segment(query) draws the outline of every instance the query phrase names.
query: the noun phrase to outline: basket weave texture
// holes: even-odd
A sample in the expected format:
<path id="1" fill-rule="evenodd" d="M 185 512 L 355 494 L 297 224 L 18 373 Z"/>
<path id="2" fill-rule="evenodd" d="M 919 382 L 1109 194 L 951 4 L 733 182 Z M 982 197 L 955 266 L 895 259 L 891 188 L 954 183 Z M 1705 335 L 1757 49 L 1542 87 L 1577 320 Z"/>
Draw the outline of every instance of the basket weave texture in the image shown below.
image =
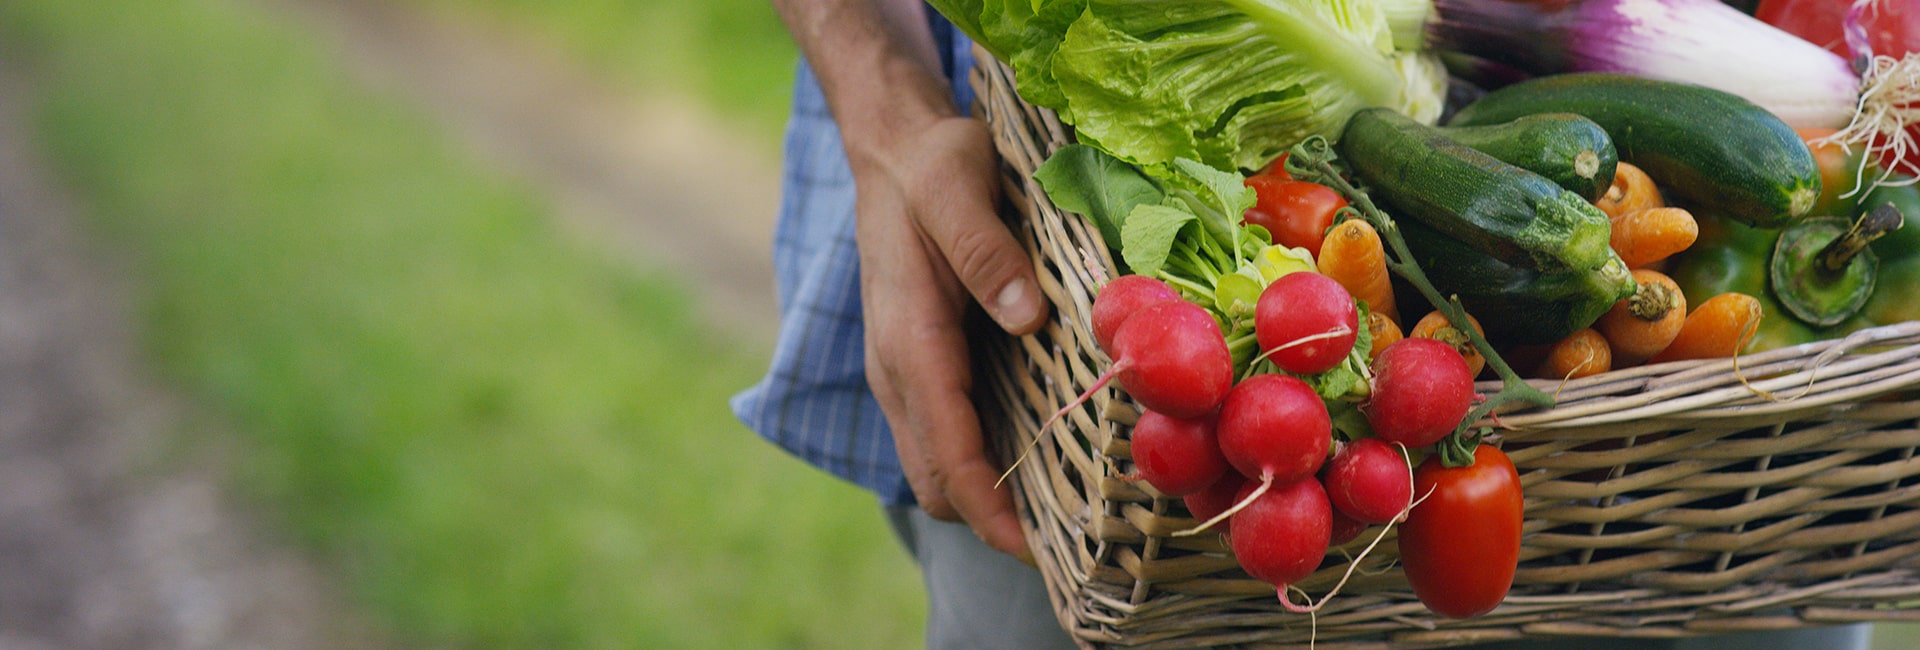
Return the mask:
<path id="1" fill-rule="evenodd" d="M 1364 559 L 1357 573 L 1314 619 L 1282 610 L 1271 587 L 1242 573 L 1220 535 L 1172 536 L 1196 524 L 1179 501 L 1122 478 L 1132 471 L 1127 434 L 1138 411 L 1121 390 L 1106 387 L 1043 432 L 1039 424 L 1091 386 L 1111 360 L 1093 344 L 1088 316 L 1098 285 L 1116 268 L 1095 226 L 1050 204 L 1030 174 L 1072 136 L 1052 112 L 1021 101 L 1008 68 L 980 50 L 973 81 L 1000 153 L 1016 231 L 1027 247 L 1054 309 L 1054 319 L 1035 336 L 984 338 L 983 399 L 999 452 L 1007 462 L 1032 447 L 1011 478 L 1029 537 L 1060 621 L 1084 647 L 1172 648 L 1213 647 L 1433 647 L 1492 640 L 1582 635 L 1667 637 L 1920 617 L 1920 344 L 1920 321 L 1863 330 L 1847 337 L 1726 360 L 1681 362 L 1624 369 L 1578 380 L 1537 384 L 1558 398 L 1556 408 L 1502 415 L 1497 437 L 1519 469 L 1526 497 L 1520 564 L 1511 594 L 1495 612 L 1466 621 L 1437 617 L 1416 601 L 1397 567 L 1392 533 Z M 1381 531 L 1376 526 L 1331 554 L 1318 572 L 1297 585 L 1317 598 L 1333 587 L 1354 555 Z"/>

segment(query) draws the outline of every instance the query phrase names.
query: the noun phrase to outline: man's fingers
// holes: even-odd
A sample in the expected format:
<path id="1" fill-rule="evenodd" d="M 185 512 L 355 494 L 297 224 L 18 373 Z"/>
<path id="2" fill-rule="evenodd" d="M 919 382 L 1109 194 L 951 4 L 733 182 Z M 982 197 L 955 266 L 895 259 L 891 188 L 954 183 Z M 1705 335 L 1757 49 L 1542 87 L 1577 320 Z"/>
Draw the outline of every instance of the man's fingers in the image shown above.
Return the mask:
<path id="1" fill-rule="evenodd" d="M 1048 306 L 1035 281 L 1030 258 L 997 214 L 998 185 L 997 164 L 989 133 L 982 122 L 956 119 L 945 122 L 941 128 L 953 129 L 954 146 L 962 148 L 969 164 L 952 176 L 920 184 L 921 189 L 930 194 L 917 215 L 921 228 L 932 240 L 971 295 L 1002 328 L 1017 335 L 1035 332 L 1047 315 Z"/>
<path id="2" fill-rule="evenodd" d="M 966 521 L 983 540 L 996 549 L 1021 557 L 1027 550 L 1008 486 L 996 486 L 1001 471 L 990 459 L 982 431 L 968 391 L 971 381 L 970 368 L 964 353 L 964 339 L 958 330 L 946 330 L 901 362 L 900 372 L 918 378 L 904 397 L 914 412 L 908 421 L 919 431 L 918 442 L 928 446 L 929 472 L 938 488 L 960 519 Z"/>
<path id="3" fill-rule="evenodd" d="M 931 516 L 937 519 L 951 521 L 959 518 L 959 514 L 949 501 L 931 470 L 935 463 L 930 450 L 921 440 L 921 432 L 913 426 L 891 426 L 898 457 L 918 505 Z M 891 372 L 876 361 L 880 356 L 870 340 L 867 347 L 869 385 L 888 420 L 894 423 L 914 422 L 895 387 L 895 382 Z"/>

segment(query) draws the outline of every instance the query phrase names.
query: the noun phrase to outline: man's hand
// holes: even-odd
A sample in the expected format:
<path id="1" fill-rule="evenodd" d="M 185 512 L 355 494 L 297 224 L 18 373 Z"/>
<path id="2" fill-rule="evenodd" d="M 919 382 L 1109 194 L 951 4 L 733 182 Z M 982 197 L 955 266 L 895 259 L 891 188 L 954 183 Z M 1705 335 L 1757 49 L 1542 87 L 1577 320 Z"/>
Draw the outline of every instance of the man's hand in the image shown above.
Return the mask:
<path id="1" fill-rule="evenodd" d="M 1000 471 L 989 456 L 971 394 L 973 381 L 964 323 L 969 304 L 977 302 L 1006 330 L 1018 335 L 1036 331 L 1048 314 L 1029 259 L 998 216 L 997 159 L 984 123 L 958 116 L 919 0 L 774 0 L 780 13 L 815 73 L 838 123 L 857 187 L 857 241 L 860 258 L 867 377 L 893 431 L 900 459 L 920 506 L 937 519 L 965 521 L 992 547 L 1024 558 L 1028 556 L 1009 490 L 995 487 Z"/>
<path id="2" fill-rule="evenodd" d="M 1033 280 L 1032 263 L 995 212 L 998 194 L 996 157 L 985 125 L 975 120 L 943 116 L 889 149 L 891 156 L 868 159 L 855 167 L 859 185 L 858 231 L 865 316 L 867 377 L 891 425 L 902 463 L 920 506 L 937 519 L 964 519 L 991 547 L 1019 556 L 1028 556 L 1009 490 L 995 485 L 1001 469 L 989 458 L 979 419 L 971 401 L 972 379 L 966 335 L 962 327 L 969 303 L 976 301 L 1005 329 L 1018 335 L 1036 331 L 1048 312 Z"/>

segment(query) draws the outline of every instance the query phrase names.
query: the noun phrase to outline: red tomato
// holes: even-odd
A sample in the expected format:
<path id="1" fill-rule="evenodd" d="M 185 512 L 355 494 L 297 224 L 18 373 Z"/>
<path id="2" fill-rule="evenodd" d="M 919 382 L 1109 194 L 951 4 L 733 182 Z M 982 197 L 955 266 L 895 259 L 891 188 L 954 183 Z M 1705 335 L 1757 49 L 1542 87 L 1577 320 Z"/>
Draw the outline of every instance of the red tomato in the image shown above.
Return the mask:
<path id="1" fill-rule="evenodd" d="M 1516 572 L 1521 538 L 1523 502 L 1518 472 L 1506 454 L 1486 444 L 1476 448 L 1474 465 L 1455 469 L 1442 465 L 1438 454 L 1432 455 L 1417 468 L 1414 477 L 1414 495 L 1426 498 L 1411 510 L 1401 529 L 1399 543 L 1405 575 L 1416 596 L 1434 613 L 1453 618 L 1469 618 L 1490 612 L 1504 600 Z"/>
<path id="2" fill-rule="evenodd" d="M 1271 176 L 1286 180 L 1294 180 L 1292 176 L 1285 170 L 1284 164 L 1290 154 L 1283 153 L 1259 172 L 1258 175 Z"/>
<path id="3" fill-rule="evenodd" d="M 1247 178 L 1246 185 L 1255 189 L 1258 202 L 1246 211 L 1244 217 L 1247 222 L 1265 227 L 1273 236 L 1274 243 L 1289 247 L 1301 247 L 1316 254 L 1339 209 L 1348 205 L 1345 199 L 1333 189 L 1312 182 L 1289 179 L 1263 172 Z"/>
<path id="4" fill-rule="evenodd" d="M 1853 3 L 1845 0 L 1761 0 L 1754 15 L 1762 21 L 1831 51 L 1846 59 L 1852 58 L 1841 30 L 1842 21 Z M 1900 11 L 1900 0 L 1881 0 L 1862 14 L 1862 21 L 1874 54 L 1899 58 L 1909 52 L 1920 51 L 1920 11 Z"/>

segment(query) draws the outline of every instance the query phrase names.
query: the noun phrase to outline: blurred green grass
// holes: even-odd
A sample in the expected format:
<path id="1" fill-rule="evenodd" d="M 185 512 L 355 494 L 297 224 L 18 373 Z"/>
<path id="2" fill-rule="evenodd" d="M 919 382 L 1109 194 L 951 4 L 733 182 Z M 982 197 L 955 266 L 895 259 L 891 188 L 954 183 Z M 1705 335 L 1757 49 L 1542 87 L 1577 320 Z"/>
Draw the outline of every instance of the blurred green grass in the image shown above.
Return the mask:
<path id="1" fill-rule="evenodd" d="M 891 538 L 869 495 L 783 456 L 732 420 L 723 399 L 757 378 L 766 352 L 722 339 L 689 315 L 699 290 L 645 275 L 557 232 L 542 196 L 485 170 L 426 114 L 350 81 L 299 26 L 245 4 L 215 0 L 12 0 L 0 4 L 0 50 L 38 80 L 37 144 L 87 208 L 89 222 L 137 275 L 144 342 L 160 373 L 239 433 L 237 481 L 291 535 L 322 554 L 355 596 L 406 645 L 462 647 L 913 647 L 926 616 L 912 564 Z"/>
<path id="2" fill-rule="evenodd" d="M 775 146 L 789 106 L 796 48 L 770 3 L 763 0 L 565 0 L 406 0 L 419 5 L 515 27 L 592 68 L 609 81 L 643 93 L 683 93 L 703 99 L 710 108 L 760 140 Z"/>

